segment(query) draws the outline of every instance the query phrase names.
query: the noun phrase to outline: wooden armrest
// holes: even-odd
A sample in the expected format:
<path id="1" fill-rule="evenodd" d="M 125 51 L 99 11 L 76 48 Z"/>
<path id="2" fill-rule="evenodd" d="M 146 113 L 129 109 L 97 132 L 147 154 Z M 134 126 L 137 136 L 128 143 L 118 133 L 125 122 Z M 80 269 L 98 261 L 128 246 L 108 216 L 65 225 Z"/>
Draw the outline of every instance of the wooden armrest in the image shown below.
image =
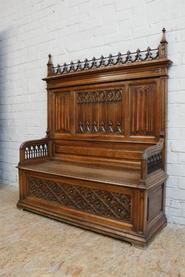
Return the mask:
<path id="1" fill-rule="evenodd" d="M 36 159 L 42 159 L 48 157 L 48 138 L 43 138 L 43 139 L 27 141 L 23 143 L 20 147 L 20 163 L 31 160 Z"/>
<path id="2" fill-rule="evenodd" d="M 164 139 L 161 138 L 157 144 L 149 147 L 145 149 L 145 150 L 143 154 L 143 159 L 147 160 L 149 158 L 157 154 L 161 153 L 161 152 L 163 148 L 164 143 Z"/>
<path id="3" fill-rule="evenodd" d="M 146 148 L 143 154 L 142 161 L 142 170 L 141 177 L 144 178 L 149 174 L 161 168 L 162 168 L 162 151 L 164 143 L 164 139 L 161 138 L 157 144 L 150 147 Z"/>

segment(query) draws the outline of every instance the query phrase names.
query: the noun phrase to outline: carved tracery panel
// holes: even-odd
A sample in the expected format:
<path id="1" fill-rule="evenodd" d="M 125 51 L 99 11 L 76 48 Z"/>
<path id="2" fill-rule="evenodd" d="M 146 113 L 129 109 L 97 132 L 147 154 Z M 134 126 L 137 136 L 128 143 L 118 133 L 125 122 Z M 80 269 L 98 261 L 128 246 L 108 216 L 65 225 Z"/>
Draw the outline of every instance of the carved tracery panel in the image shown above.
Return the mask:
<path id="1" fill-rule="evenodd" d="M 78 133 L 91 133 L 112 134 L 123 134 L 124 130 L 124 115 L 123 110 L 124 112 L 123 106 L 124 102 L 123 97 L 124 92 L 123 88 L 114 88 L 110 89 L 106 89 L 89 91 L 81 91 L 77 92 L 76 100 L 77 120 L 76 125 L 76 129 Z"/>

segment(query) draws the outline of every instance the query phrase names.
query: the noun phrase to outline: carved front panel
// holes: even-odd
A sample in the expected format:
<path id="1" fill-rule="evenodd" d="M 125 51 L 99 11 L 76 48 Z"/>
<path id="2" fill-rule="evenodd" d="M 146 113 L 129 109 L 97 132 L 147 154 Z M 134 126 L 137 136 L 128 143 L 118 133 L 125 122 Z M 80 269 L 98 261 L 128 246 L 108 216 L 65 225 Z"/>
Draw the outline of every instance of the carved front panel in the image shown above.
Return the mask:
<path id="1" fill-rule="evenodd" d="M 163 209 L 163 198 L 164 188 L 164 184 L 158 185 L 160 186 L 155 187 L 149 191 L 147 201 L 147 221 L 149 222 L 151 221 L 161 213 Z"/>
<path id="2" fill-rule="evenodd" d="M 28 195 L 54 202 L 62 206 L 82 211 L 96 215 L 111 218 L 116 220 L 131 221 L 131 196 L 123 193 L 111 192 L 99 189 L 84 187 L 83 186 L 71 185 L 65 183 L 61 183 L 29 176 L 27 182 L 28 180 Z"/>
<path id="3" fill-rule="evenodd" d="M 155 123 L 156 103 L 156 84 L 154 83 L 147 83 L 145 84 L 135 84 L 130 86 L 129 93 L 129 112 L 130 130 L 130 134 L 133 135 L 138 135 L 151 136 L 155 135 L 155 127 L 156 121 Z"/>
<path id="4" fill-rule="evenodd" d="M 77 92 L 76 99 L 77 118 L 76 125 L 76 129 L 78 133 L 90 133 L 113 134 L 124 134 L 124 128 L 123 103 L 123 88 L 113 88 L 111 89 L 105 89 L 89 91 L 81 91 Z"/>

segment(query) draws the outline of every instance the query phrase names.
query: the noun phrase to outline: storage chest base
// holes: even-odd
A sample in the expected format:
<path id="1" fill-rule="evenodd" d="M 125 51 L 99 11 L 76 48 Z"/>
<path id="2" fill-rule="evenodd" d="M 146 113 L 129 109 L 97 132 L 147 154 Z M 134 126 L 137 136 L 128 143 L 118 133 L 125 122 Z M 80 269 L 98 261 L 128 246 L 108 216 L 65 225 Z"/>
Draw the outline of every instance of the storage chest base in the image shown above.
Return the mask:
<path id="1" fill-rule="evenodd" d="M 67 223 L 106 235 L 126 241 L 136 245 L 143 246 L 147 245 L 154 235 L 166 225 L 166 218 L 163 211 L 164 182 L 156 184 L 149 189 L 144 189 L 107 184 L 99 183 L 60 176 L 52 176 L 48 174 L 39 173 L 20 170 L 20 199 L 17 204 L 18 208 L 32 212 L 60 221 Z"/>

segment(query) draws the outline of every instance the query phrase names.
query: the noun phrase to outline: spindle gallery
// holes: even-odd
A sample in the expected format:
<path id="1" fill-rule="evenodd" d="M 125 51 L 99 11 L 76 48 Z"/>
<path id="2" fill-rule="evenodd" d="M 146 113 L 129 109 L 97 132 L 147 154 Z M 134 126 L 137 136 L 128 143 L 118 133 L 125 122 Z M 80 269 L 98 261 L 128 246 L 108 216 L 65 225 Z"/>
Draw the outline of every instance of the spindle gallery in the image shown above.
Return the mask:
<path id="1" fill-rule="evenodd" d="M 47 84 L 48 110 L 48 127 L 46 137 L 40 140 L 27 141 L 21 145 L 20 151 L 19 174 L 20 196 L 17 206 L 22 209 L 43 215 L 61 221 L 136 244 L 144 247 L 166 224 L 165 207 L 165 184 L 167 176 L 165 172 L 165 125 L 168 67 L 171 63 L 167 56 L 167 43 L 165 35 L 165 28 L 158 48 L 153 49 L 149 47 L 144 51 L 138 50 L 132 53 L 129 51 L 125 54 L 110 55 L 106 57 L 95 58 L 54 66 L 50 54 L 48 64 L 48 75 L 44 80 Z"/>

